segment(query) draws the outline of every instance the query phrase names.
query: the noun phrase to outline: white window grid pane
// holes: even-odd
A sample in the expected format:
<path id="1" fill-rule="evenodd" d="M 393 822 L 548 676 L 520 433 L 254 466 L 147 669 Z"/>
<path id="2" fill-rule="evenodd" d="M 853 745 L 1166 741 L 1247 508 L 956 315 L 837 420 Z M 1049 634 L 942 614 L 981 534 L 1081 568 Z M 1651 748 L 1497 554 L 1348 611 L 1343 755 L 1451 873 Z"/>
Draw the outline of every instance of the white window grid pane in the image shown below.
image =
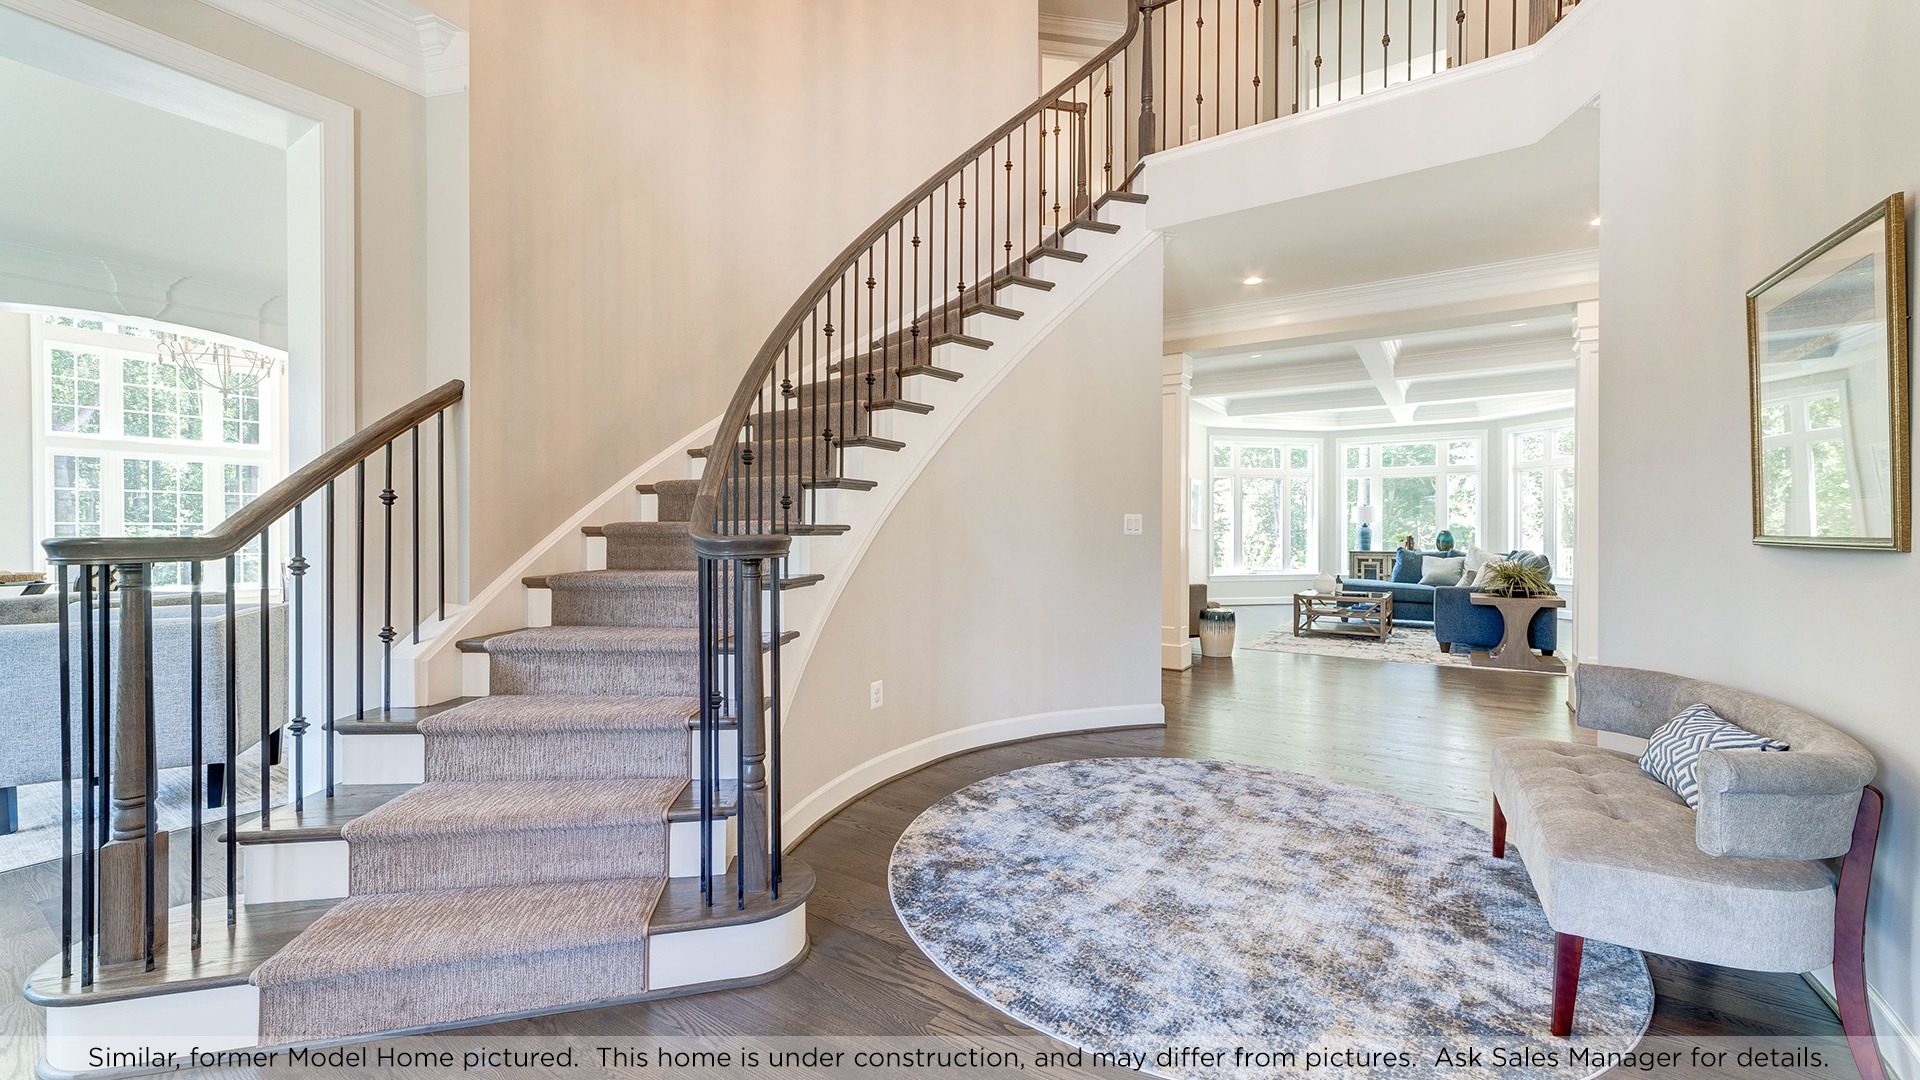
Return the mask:
<path id="1" fill-rule="evenodd" d="M 127 356 L 121 360 L 122 390 L 122 429 L 125 436 L 176 441 L 200 442 L 205 436 L 202 393 L 198 379 L 192 374 L 150 358 Z"/>
<path id="2" fill-rule="evenodd" d="M 1209 449 L 1211 567 L 1216 574 L 1301 572 L 1311 569 L 1317 545 L 1317 512 L 1313 464 L 1318 452 L 1313 444 L 1257 439 L 1215 439 Z M 1298 493 L 1305 492 L 1304 508 Z M 1295 541 L 1304 535 L 1304 544 Z"/>
<path id="3" fill-rule="evenodd" d="M 53 502 L 52 531 L 55 537 L 101 536 L 101 460 L 98 456 L 56 455 L 53 460 L 52 479 Z"/>
<path id="4" fill-rule="evenodd" d="M 50 352 L 48 369 L 49 425 L 53 431 L 81 434 L 96 434 L 101 432 L 102 379 L 100 358 L 96 354 L 70 349 L 55 349 Z"/>

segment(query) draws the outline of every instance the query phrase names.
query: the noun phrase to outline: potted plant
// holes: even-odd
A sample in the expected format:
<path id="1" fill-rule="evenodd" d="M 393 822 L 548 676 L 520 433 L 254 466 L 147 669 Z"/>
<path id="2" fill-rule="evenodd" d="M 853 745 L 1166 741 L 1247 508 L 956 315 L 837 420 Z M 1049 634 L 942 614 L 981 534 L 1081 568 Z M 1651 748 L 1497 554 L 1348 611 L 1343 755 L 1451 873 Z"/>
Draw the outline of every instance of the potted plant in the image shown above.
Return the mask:
<path id="1" fill-rule="evenodd" d="M 1538 568 L 1508 559 L 1487 564 L 1475 585 L 1482 591 L 1490 594 L 1514 597 L 1530 597 L 1554 595 L 1555 591 L 1545 573 Z"/>

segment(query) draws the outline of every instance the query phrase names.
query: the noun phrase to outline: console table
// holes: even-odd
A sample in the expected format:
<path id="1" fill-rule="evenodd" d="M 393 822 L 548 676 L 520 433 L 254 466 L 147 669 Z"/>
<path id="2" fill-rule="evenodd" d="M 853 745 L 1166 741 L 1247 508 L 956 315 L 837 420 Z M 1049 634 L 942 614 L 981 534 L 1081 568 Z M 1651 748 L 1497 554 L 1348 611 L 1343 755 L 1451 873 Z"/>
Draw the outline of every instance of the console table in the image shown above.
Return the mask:
<path id="1" fill-rule="evenodd" d="M 1477 606 L 1497 608 L 1502 615 L 1504 626 L 1501 642 L 1491 651 L 1475 650 L 1470 653 L 1471 666 L 1554 673 L 1565 673 L 1565 663 L 1556 657 L 1538 655 L 1531 648 L 1528 641 L 1529 628 L 1534 617 L 1540 610 L 1565 608 L 1566 600 L 1558 595 L 1532 596 L 1505 596 L 1478 592 L 1470 594 L 1470 601 Z"/>

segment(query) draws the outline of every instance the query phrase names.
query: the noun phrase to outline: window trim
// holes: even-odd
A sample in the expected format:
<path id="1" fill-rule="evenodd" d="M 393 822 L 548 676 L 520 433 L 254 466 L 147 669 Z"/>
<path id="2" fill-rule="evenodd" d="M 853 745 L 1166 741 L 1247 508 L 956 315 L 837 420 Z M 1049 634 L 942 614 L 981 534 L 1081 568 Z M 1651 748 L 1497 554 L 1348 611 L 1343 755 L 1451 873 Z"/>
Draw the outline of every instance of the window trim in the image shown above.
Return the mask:
<path id="1" fill-rule="evenodd" d="M 1319 460 L 1324 456 L 1324 441 L 1279 435 L 1210 433 L 1206 445 L 1207 483 L 1204 491 L 1206 562 L 1209 580 L 1230 578 L 1260 580 L 1288 576 L 1314 575 L 1320 558 L 1321 493 Z M 1246 475 L 1274 479 L 1283 485 L 1293 480 L 1306 480 L 1308 494 L 1306 532 L 1307 546 L 1303 566 L 1288 565 L 1278 569 L 1248 569 L 1242 561 L 1241 478 Z M 1270 447 L 1281 450 L 1283 463 L 1289 450 L 1306 449 L 1309 463 L 1305 469 L 1242 469 L 1233 464 L 1223 469 L 1213 463 L 1216 450 L 1220 445 Z M 1214 515 L 1213 491 L 1218 480 L 1230 476 L 1233 483 L 1230 549 L 1233 559 L 1230 567 L 1216 567 L 1213 537 Z M 1292 508 L 1284 497 L 1280 501 L 1279 536 L 1290 537 Z"/>

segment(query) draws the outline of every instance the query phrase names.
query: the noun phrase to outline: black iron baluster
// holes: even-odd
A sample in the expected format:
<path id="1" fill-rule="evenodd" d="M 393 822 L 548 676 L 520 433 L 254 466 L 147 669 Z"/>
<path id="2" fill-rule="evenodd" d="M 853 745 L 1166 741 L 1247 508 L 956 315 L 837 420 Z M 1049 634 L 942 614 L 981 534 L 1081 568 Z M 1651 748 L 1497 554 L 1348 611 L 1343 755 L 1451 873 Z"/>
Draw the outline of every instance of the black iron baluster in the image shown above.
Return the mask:
<path id="1" fill-rule="evenodd" d="M 412 558 L 411 594 L 412 608 L 412 642 L 417 645 L 420 641 L 421 515 L 420 444 L 420 428 L 417 423 L 411 429 L 411 456 L 412 484 L 410 492 Z"/>
<path id="2" fill-rule="evenodd" d="M 142 917 L 144 969 L 150 973 L 156 966 L 156 918 L 167 918 L 167 908 L 158 901 L 161 869 L 157 863 L 159 780 L 154 675 L 154 634 L 152 584 L 153 564 L 140 564 L 132 569 L 143 578 L 132 596 L 142 605 L 141 622 L 144 657 L 142 665 L 142 693 L 144 705 L 144 831 Z M 123 594 L 123 626 L 129 618 L 128 598 Z"/>
<path id="3" fill-rule="evenodd" d="M 444 409 L 436 413 L 437 473 L 436 491 L 437 513 L 437 552 L 436 567 L 438 582 L 438 620 L 444 624 L 446 617 L 446 556 L 445 477 L 445 424 Z"/>
<path id="4" fill-rule="evenodd" d="M 1290 63 L 1294 69 L 1292 93 L 1292 114 L 1299 114 L 1301 101 L 1301 87 L 1304 80 L 1305 70 L 1300 52 L 1300 10 L 1305 0 L 1295 0 L 1293 11 L 1294 23 L 1291 44 Z M 1317 9 L 1316 11 L 1316 29 L 1317 27 Z M 1276 56 L 1276 70 L 1278 61 Z"/>
<path id="5" fill-rule="evenodd" d="M 236 557 L 229 554 L 224 563 L 226 593 L 225 658 L 225 743 L 222 775 L 226 832 L 224 846 L 226 862 L 226 912 L 228 925 L 233 926 L 237 920 L 237 802 L 238 706 Z"/>
<path id="6" fill-rule="evenodd" d="M 698 735 L 700 759 L 699 796 L 700 848 L 701 852 L 700 887 L 707 904 L 711 906 L 711 881 L 713 865 L 711 784 L 712 780 L 711 741 L 717 718 L 712 698 L 713 637 L 712 603 L 713 585 L 712 560 L 702 556 L 698 563 L 698 622 L 701 643 L 698 651 L 699 723 Z"/>
<path id="7" fill-rule="evenodd" d="M 83 988 L 93 983 L 96 849 L 95 844 L 96 804 L 92 790 L 101 777 L 96 773 L 94 696 L 93 587 L 93 568 L 83 563 L 79 569 L 81 672 L 81 697 L 80 754 L 83 761 L 81 866 L 80 927 L 81 980 Z"/>
<path id="8" fill-rule="evenodd" d="M 770 714 L 768 721 L 770 876 L 771 894 L 774 899 L 778 899 L 781 877 L 782 840 L 781 817 L 781 767 L 780 756 L 782 713 L 781 663 L 782 617 L 782 598 L 778 583 L 786 577 L 787 557 L 782 557 L 771 561 L 773 575 L 769 589 L 771 652 L 769 663 L 770 697 Z"/>
<path id="9" fill-rule="evenodd" d="M 100 583 L 99 640 L 98 698 L 101 723 L 101 729 L 98 747 L 100 775 L 98 794 L 98 819 L 101 825 L 99 841 L 103 847 L 109 842 L 113 817 L 111 806 L 113 739 L 111 718 L 113 714 L 111 616 L 114 572 L 110 564 L 99 564 Z"/>
<path id="10" fill-rule="evenodd" d="M 392 667 L 392 645 L 397 635 L 393 627 L 392 598 L 393 507 L 398 498 L 393 486 L 393 442 L 387 442 L 384 449 L 384 486 L 379 498 L 383 505 L 383 618 L 379 638 L 382 643 L 382 714 L 391 713 Z"/>
<path id="11" fill-rule="evenodd" d="M 309 727 L 305 714 L 304 685 L 304 578 L 309 566 L 303 555 L 303 504 L 296 504 L 292 510 L 291 556 L 288 566 L 292 589 L 290 634 L 291 638 L 292 699 L 290 703 L 293 715 L 288 729 L 292 740 L 292 776 L 291 785 L 296 817 L 304 810 L 304 737 Z"/>
<path id="12" fill-rule="evenodd" d="M 322 557 L 326 594 L 323 647 L 323 700 L 324 766 L 326 794 L 330 800 L 335 794 L 335 724 L 337 715 L 335 710 L 336 680 L 335 660 L 336 638 L 335 502 L 333 481 L 329 481 L 325 488 L 323 551 Z"/>
<path id="13" fill-rule="evenodd" d="M 271 829 L 272 769 L 276 755 L 272 751 L 275 744 L 270 703 L 271 690 L 270 593 L 270 529 L 260 532 L 260 574 L 259 609 L 260 631 L 259 712 L 260 752 L 260 824 L 263 829 Z"/>
<path id="14" fill-rule="evenodd" d="M 204 729 L 203 563 L 197 561 L 191 564 L 190 623 L 190 810 L 191 826 L 190 847 L 191 877 L 190 921 L 191 947 L 197 951 L 201 945 L 204 855 L 203 787 L 205 762 Z"/>
<path id="15" fill-rule="evenodd" d="M 1366 0 L 1360 0 L 1359 22 L 1357 33 L 1360 72 L 1359 77 L 1360 86 L 1359 93 L 1364 94 L 1366 88 L 1365 67 L 1366 30 L 1365 26 Z"/>
<path id="16" fill-rule="evenodd" d="M 355 500 L 356 522 L 355 563 L 356 574 L 354 635 L 355 639 L 355 721 L 364 718 L 366 710 L 364 702 L 365 692 L 365 523 L 366 511 L 365 482 L 366 464 L 363 460 L 355 465 Z"/>

